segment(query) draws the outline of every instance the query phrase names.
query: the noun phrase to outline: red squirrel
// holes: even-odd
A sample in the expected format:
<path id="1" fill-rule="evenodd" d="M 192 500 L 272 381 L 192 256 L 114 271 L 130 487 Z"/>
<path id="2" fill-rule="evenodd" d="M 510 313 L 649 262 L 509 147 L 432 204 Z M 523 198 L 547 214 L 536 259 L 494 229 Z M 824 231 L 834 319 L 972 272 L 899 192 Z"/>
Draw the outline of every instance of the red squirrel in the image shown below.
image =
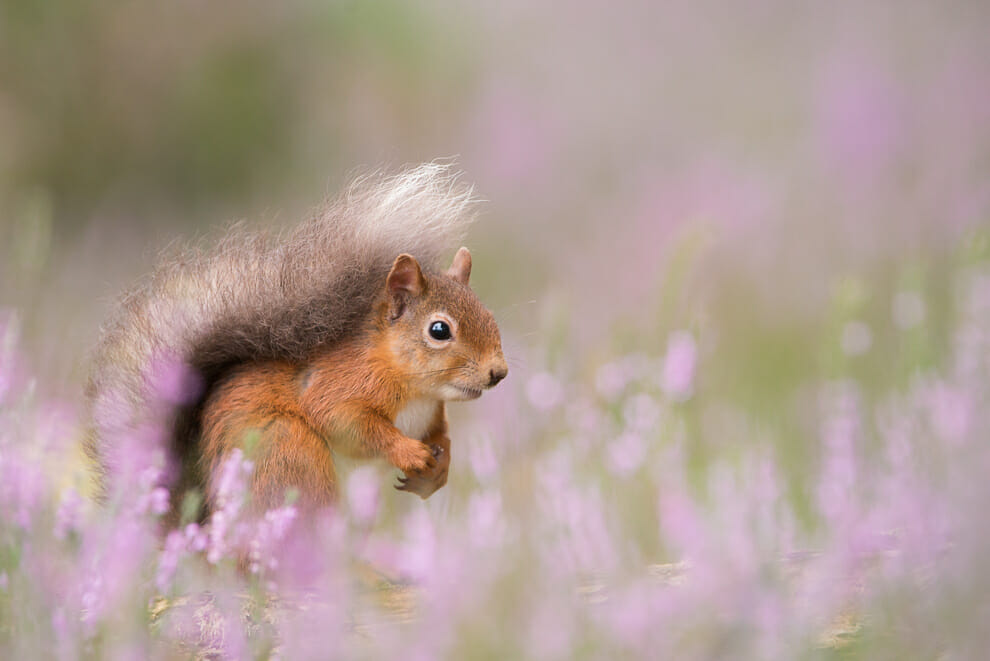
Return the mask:
<path id="1" fill-rule="evenodd" d="M 134 446 L 160 437 L 168 462 L 163 481 L 172 494 L 167 523 L 177 524 L 183 496 L 189 488 L 204 492 L 208 517 L 223 459 L 250 440 L 255 468 L 250 484 L 255 508 L 281 506 L 289 490 L 297 492 L 302 508 L 330 505 L 337 495 L 333 453 L 365 458 L 383 458 L 406 474 L 396 487 L 426 498 L 445 484 L 451 457 L 445 402 L 474 399 L 506 377 L 507 368 L 495 319 L 470 289 L 471 255 L 461 247 L 446 272 L 435 267 L 442 253 L 458 243 L 473 214 L 473 190 L 459 183 L 446 164 L 431 163 L 391 176 L 362 177 L 287 237 L 267 237 L 235 228 L 219 245 L 207 251 L 189 251 L 163 262 L 144 283 L 124 296 L 102 333 L 86 388 L 92 422 L 85 447 L 97 465 L 103 495 L 126 488 Z"/>

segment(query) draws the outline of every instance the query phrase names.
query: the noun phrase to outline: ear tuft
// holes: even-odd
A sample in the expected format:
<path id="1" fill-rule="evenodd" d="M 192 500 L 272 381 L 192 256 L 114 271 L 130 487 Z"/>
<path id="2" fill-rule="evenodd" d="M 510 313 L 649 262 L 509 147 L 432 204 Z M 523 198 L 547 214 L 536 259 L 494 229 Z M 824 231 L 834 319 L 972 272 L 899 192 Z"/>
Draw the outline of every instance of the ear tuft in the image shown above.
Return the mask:
<path id="1" fill-rule="evenodd" d="M 456 253 L 451 266 L 447 271 L 447 275 L 457 281 L 466 286 L 469 284 L 472 262 L 471 256 L 469 250 L 465 247 L 461 247 Z"/>

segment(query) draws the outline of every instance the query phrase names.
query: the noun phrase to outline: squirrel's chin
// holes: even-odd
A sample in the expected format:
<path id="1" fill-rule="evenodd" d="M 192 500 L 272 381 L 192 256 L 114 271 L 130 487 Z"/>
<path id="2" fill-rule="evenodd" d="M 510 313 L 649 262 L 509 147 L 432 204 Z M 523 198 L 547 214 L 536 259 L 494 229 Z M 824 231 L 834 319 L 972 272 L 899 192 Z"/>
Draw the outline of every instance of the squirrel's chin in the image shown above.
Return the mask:
<path id="1" fill-rule="evenodd" d="M 482 389 L 467 388 L 450 384 L 444 384 L 441 388 L 441 396 L 444 401 L 464 401 L 473 400 L 479 398 L 483 392 Z"/>

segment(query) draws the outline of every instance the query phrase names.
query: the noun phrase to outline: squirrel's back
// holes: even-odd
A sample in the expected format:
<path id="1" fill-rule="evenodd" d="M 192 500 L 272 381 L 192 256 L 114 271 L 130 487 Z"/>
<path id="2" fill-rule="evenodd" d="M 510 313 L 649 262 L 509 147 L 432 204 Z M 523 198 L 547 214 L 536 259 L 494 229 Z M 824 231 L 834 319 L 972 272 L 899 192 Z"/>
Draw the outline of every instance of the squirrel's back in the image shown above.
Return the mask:
<path id="1" fill-rule="evenodd" d="M 396 255 L 407 252 L 425 265 L 435 265 L 460 242 L 473 216 L 474 200 L 471 187 L 459 183 L 449 164 L 431 162 L 389 177 L 381 174 L 360 177 L 312 218 L 282 237 L 250 232 L 235 227 L 212 249 L 188 249 L 164 261 L 148 278 L 121 298 L 103 330 L 92 363 L 86 394 L 92 423 L 85 447 L 99 467 L 102 491 L 113 487 L 118 476 L 125 475 L 152 450 L 164 447 L 171 469 L 178 470 L 195 424 L 195 414 L 212 382 L 226 370 L 240 362 L 270 359 L 303 360 L 316 349 L 341 341 L 368 314 L 374 298 Z"/>

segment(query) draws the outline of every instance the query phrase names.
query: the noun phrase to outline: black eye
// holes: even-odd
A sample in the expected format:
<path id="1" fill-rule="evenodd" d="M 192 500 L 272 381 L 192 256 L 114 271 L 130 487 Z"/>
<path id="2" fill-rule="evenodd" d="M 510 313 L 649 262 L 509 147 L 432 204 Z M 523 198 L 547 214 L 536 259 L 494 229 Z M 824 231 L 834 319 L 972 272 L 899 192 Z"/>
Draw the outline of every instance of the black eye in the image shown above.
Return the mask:
<path id="1" fill-rule="evenodd" d="M 429 334 L 431 338 L 440 341 L 449 340 L 451 337 L 451 331 L 449 326 L 446 322 L 440 321 L 433 321 L 429 328 Z"/>

